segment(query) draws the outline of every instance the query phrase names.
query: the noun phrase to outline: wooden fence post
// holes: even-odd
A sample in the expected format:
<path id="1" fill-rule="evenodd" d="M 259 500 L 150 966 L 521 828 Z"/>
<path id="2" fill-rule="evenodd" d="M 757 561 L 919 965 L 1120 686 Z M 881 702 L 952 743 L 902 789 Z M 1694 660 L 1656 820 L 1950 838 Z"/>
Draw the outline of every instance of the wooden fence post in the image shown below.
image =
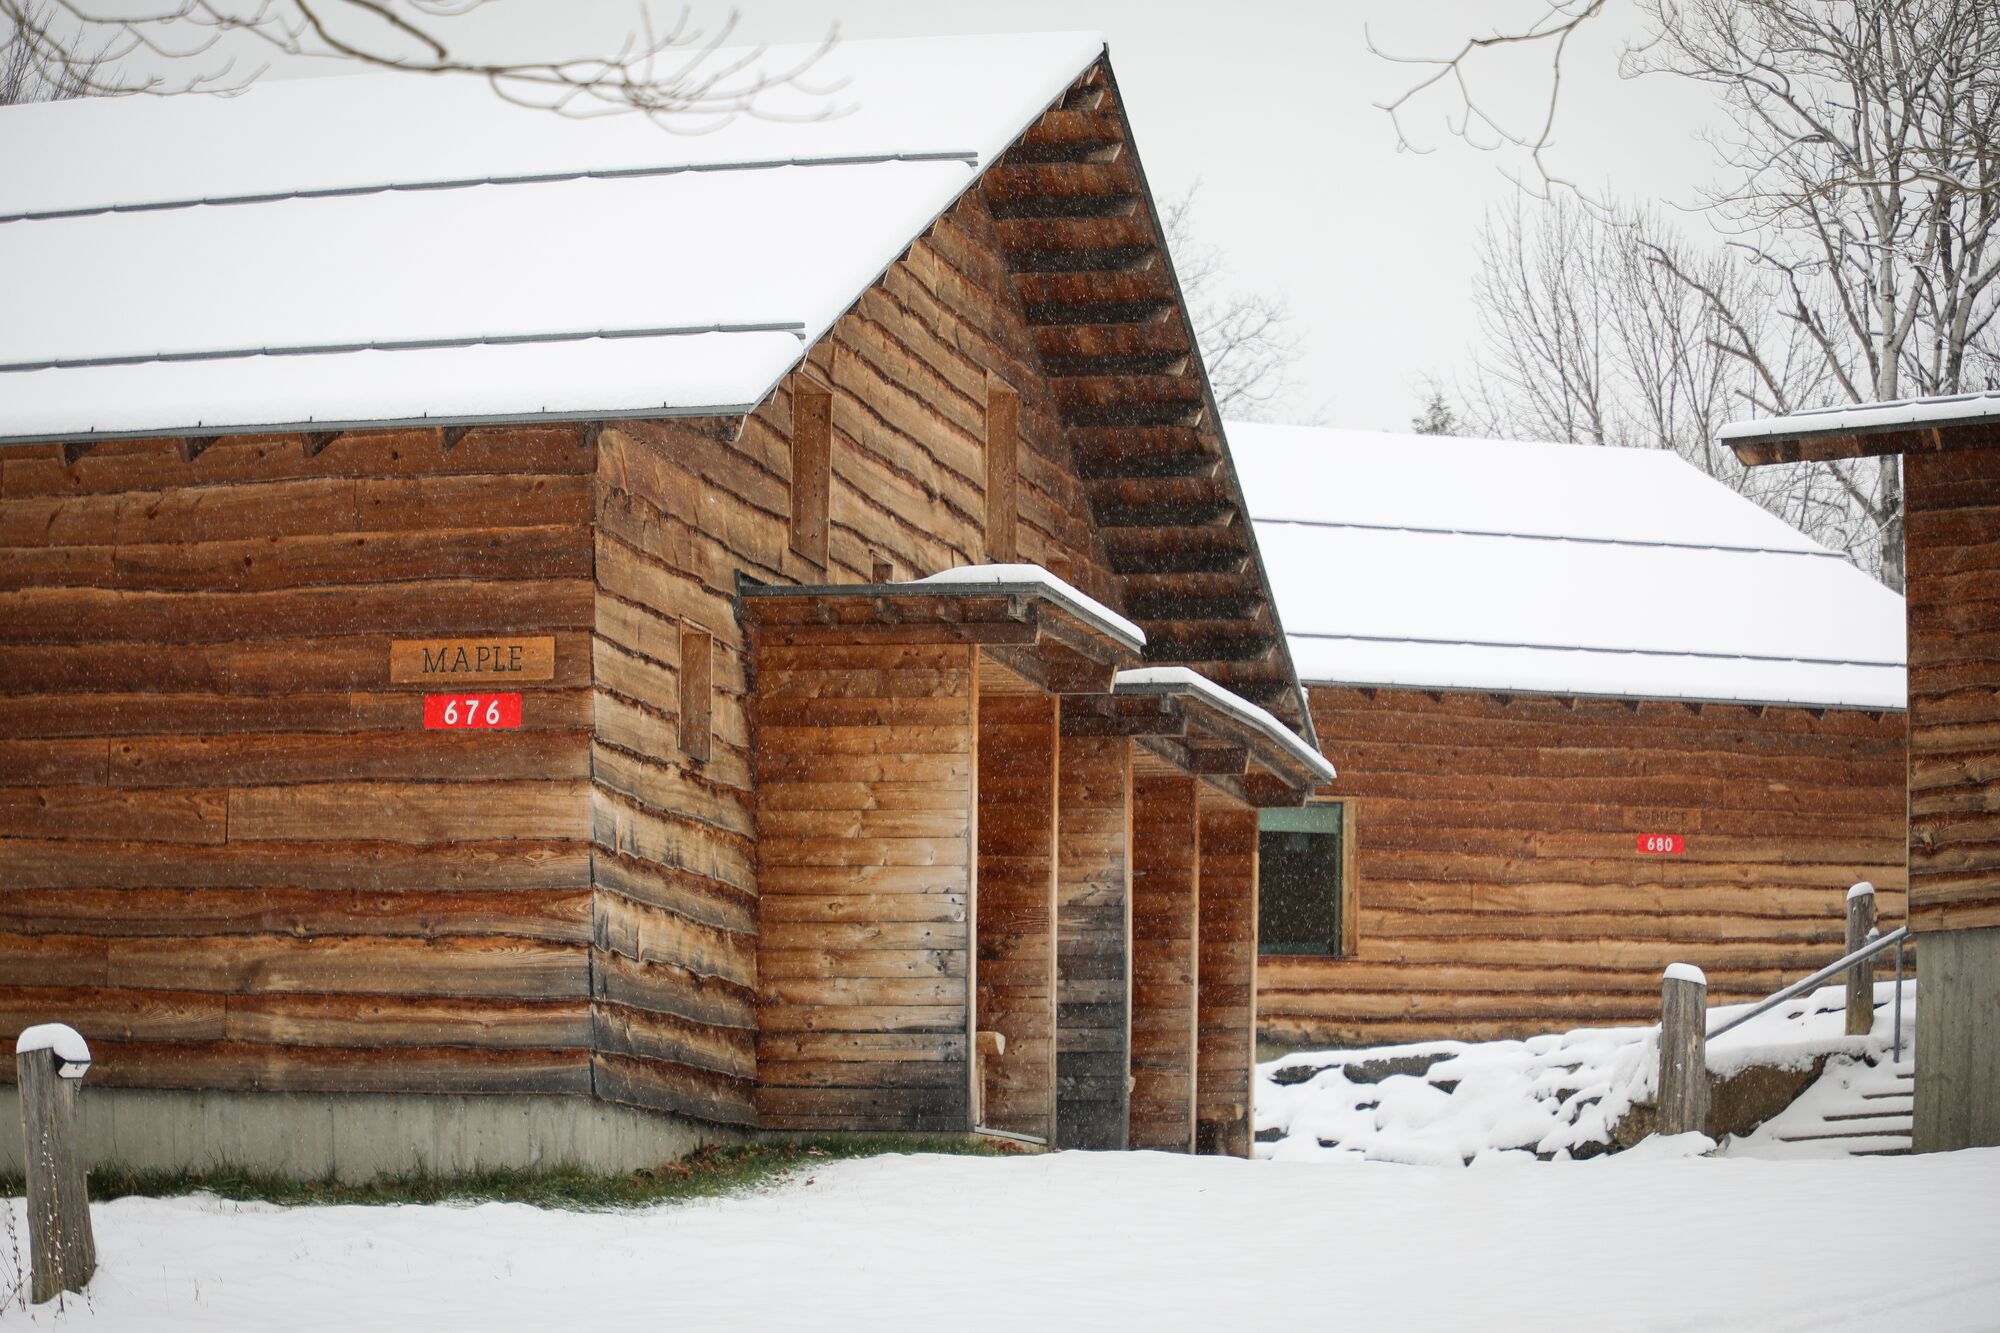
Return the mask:
<path id="1" fill-rule="evenodd" d="M 1870 960 L 1848 968 L 1846 998 L 1846 1035 L 1866 1035 L 1872 1031 L 1874 1011 L 1873 993 L 1874 963 Z M 1865 945 L 1876 923 L 1876 904 L 1874 887 L 1866 881 L 1853 885 L 1847 895 L 1846 952 L 1850 954 Z"/>
<path id="2" fill-rule="evenodd" d="M 63 1024 L 45 1024 L 26 1029 L 17 1041 L 17 1075 L 26 1143 L 24 1159 L 28 1213 L 32 1303 L 48 1302 L 64 1291 L 82 1291 L 94 1272 L 96 1259 L 88 1205 L 85 1169 L 74 1123 L 77 1082 L 88 1068 L 91 1057 L 82 1036 Z"/>
<path id="3" fill-rule="evenodd" d="M 1693 965 L 1675 962 L 1666 969 L 1663 980 L 1659 1057 L 1658 1126 L 1660 1134 L 1705 1132 L 1708 1097 L 1705 1045 L 1707 1010 L 1705 973 Z"/>

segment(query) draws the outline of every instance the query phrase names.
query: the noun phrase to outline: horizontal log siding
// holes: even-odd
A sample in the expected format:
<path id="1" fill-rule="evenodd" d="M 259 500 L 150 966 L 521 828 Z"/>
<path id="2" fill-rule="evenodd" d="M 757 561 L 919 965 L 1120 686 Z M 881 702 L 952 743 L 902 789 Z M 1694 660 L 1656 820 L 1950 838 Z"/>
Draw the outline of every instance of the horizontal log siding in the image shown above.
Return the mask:
<path id="1" fill-rule="evenodd" d="M 758 967 L 759 1028 L 756 1101 L 764 1125 L 776 1128 L 964 1131 L 971 1128 L 970 1007 L 976 680 L 971 647 L 801 648 L 757 645 L 759 873 L 763 892 Z"/>
<path id="2" fill-rule="evenodd" d="M 2000 671 L 1994 647 L 2000 639 L 2000 450 L 1976 449 L 1905 457 L 1906 551 L 1909 640 L 1910 746 L 1908 781 L 1912 925 L 1919 930 L 2000 927 L 2000 733 Z"/>
<path id="3" fill-rule="evenodd" d="M 69 465 L 55 446 L 6 450 L 0 478 L 0 1032 L 59 1017 L 87 1032 L 104 1085 L 305 1091 L 582 1092 L 589 1091 L 591 456 L 579 428 L 476 430 L 447 451 L 436 430 L 341 435 L 315 455 L 286 435 L 219 440 L 188 462 L 176 440 L 103 443 Z M 422 688 L 388 680 L 392 637 L 555 635 L 555 679 L 527 686 L 520 731 L 425 733 Z"/>
<path id="4" fill-rule="evenodd" d="M 1038 693 L 989 693 L 982 687 L 978 719 L 978 868 L 975 1030 L 999 1032 L 1005 1039 L 1005 1052 L 982 1055 L 981 1125 L 1044 1138 L 1053 1138 L 1055 1107 L 1056 970 L 1055 909 L 1057 697 Z"/>
<path id="5" fill-rule="evenodd" d="M 745 648 L 733 607 L 735 570 L 769 546 L 752 542 L 750 555 L 733 549 L 729 537 L 752 529 L 733 507 L 750 504 L 724 487 L 754 492 L 726 443 L 699 427 L 667 423 L 615 426 L 600 433 L 595 491 L 596 630 L 593 642 L 595 725 L 591 754 L 595 890 L 592 913 L 594 1068 L 597 1093 L 607 1099 L 724 1123 L 752 1124 L 756 1018 L 756 884 Z M 705 759 L 690 759 L 680 733 L 682 626 L 695 626 L 712 636 L 711 668 Z"/>
<path id="6" fill-rule="evenodd" d="M 1199 926 L 1197 1112 L 1197 1150 L 1247 1158 L 1252 1154 L 1253 1074 L 1257 1001 L 1256 986 L 1258 812 L 1208 797 L 1199 816 Z"/>
<path id="7" fill-rule="evenodd" d="M 1116 1150 L 1126 1146 L 1130 1058 L 1131 913 L 1130 826 L 1131 742 L 1123 737 L 1062 736 L 1059 757 L 1057 1146 Z"/>
<path id="8" fill-rule="evenodd" d="M 1904 719 L 1902 714 L 1394 690 L 1310 689 L 1320 741 L 1342 770 L 1330 793 L 1355 799 L 1359 952 L 1347 959 L 1265 957 L 1259 961 L 1259 1033 L 1285 1047 L 1516 1036 L 1579 1024 L 1656 1021 L 1660 970 L 1675 960 L 1704 967 L 1715 1003 L 1757 998 L 1833 959 L 1842 950 L 1845 888 L 1863 878 L 1877 884 L 1883 921 L 1900 922 L 1904 909 Z M 1639 833 L 1682 833 L 1684 855 L 1640 855 Z"/>

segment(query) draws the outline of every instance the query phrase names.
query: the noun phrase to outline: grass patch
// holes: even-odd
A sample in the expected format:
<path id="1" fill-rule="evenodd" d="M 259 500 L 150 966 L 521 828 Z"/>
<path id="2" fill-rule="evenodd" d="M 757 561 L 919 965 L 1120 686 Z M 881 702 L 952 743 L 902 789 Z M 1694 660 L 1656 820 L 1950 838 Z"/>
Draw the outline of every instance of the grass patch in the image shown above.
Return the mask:
<path id="1" fill-rule="evenodd" d="M 1007 1147 L 960 1137 L 921 1139 L 851 1135 L 809 1139 L 779 1144 L 707 1145 L 681 1160 L 620 1175 L 605 1175 L 578 1169 L 524 1170 L 505 1169 L 450 1176 L 418 1172 L 354 1185 L 333 1180 L 303 1181 L 245 1171 L 135 1171 L 113 1166 L 90 1170 L 89 1197 L 100 1202 L 133 1196 L 165 1197 L 207 1192 L 231 1200 L 293 1205 L 374 1205 L 506 1201 L 551 1208 L 591 1210 L 643 1206 L 736 1194 L 795 1175 L 808 1180 L 814 1170 L 835 1161 L 891 1154 L 925 1152 L 964 1155 L 1007 1155 Z M 21 1176 L 0 1177 L 0 1194 L 16 1196 L 24 1192 Z"/>

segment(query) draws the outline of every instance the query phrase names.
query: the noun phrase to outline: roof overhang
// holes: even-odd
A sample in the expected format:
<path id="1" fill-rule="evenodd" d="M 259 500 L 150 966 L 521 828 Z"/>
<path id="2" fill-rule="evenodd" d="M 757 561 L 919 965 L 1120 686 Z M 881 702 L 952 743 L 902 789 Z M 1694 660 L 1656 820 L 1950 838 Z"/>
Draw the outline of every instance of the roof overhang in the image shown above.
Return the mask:
<path id="1" fill-rule="evenodd" d="M 1062 728 L 1069 735 L 1125 735 L 1133 738 L 1172 767 L 1201 779 L 1210 786 L 1247 805 L 1259 807 L 1301 805 L 1317 787 L 1335 778 L 1334 766 L 1267 711 L 1185 668 L 1169 667 L 1120 671 L 1110 695 L 1065 699 Z"/>
<path id="2" fill-rule="evenodd" d="M 1858 405 L 1725 425 L 1717 434 L 1718 442 L 1732 449 L 1746 466 L 1944 451 L 2000 446 L 2000 391 Z"/>
<path id="3" fill-rule="evenodd" d="M 1057 578 L 1047 576 L 991 581 L 944 581 L 794 586 L 745 583 L 739 590 L 740 617 L 762 642 L 801 645 L 916 643 L 958 643 L 978 645 L 1027 678 L 1056 695 L 1109 693 L 1117 670 L 1138 661 L 1145 639 L 1125 621 Z"/>

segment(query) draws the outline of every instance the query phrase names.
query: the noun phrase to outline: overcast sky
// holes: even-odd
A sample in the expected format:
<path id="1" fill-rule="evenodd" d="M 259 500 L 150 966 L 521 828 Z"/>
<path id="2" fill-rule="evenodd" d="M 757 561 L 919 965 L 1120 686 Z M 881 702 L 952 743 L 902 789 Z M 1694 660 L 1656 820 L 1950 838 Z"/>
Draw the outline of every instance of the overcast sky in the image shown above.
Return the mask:
<path id="1" fill-rule="evenodd" d="M 1227 5 L 1170 0 L 756 0 L 740 14 L 740 34 L 757 43 L 819 39 L 835 21 L 848 39 L 989 31 L 1094 30 L 1105 35 L 1149 179 L 1160 196 L 1172 197 L 1200 183 L 1195 219 L 1198 237 L 1224 251 L 1229 283 L 1284 296 L 1307 351 L 1283 417 L 1400 430 L 1418 408 L 1423 376 L 1462 376 L 1478 333 L 1468 295 L 1480 219 L 1516 196 L 1500 167 L 1520 162 L 1475 151 L 1444 128 L 1449 99 L 1434 96 L 1406 119 L 1430 153 L 1399 152 L 1391 121 L 1376 106 L 1422 75 L 1369 53 L 1368 35 L 1383 49 L 1429 55 L 1542 6 L 1534 0 L 1246 0 Z M 1694 135 L 1709 110 L 1702 93 L 1657 76 L 1627 82 L 1616 76 L 1617 51 L 1635 32 L 1630 0 L 1571 47 L 1557 129 L 1556 167 L 1594 190 L 1640 200 L 1689 201 L 1710 159 Z M 464 21 L 488 37 L 567 54 L 605 49 L 634 24 L 633 0 L 500 0 Z M 1527 128 L 1544 102 L 1546 79 L 1532 61 L 1518 61 L 1483 78 L 1480 94 L 1516 125 Z M 720 23 L 731 6 L 696 4 L 696 23 Z"/>

